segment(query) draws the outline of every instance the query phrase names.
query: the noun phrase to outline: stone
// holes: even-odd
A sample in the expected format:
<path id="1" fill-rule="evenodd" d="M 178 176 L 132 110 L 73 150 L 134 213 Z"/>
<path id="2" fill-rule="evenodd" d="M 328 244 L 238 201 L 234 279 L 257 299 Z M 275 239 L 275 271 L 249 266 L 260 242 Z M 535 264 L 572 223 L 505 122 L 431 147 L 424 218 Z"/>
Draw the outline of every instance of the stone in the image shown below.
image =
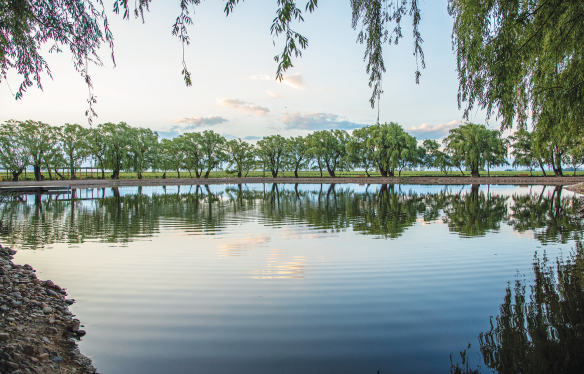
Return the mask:
<path id="1" fill-rule="evenodd" d="M 72 305 L 75 301 L 74 299 L 65 299 L 65 301 L 68 305 Z"/>
<path id="2" fill-rule="evenodd" d="M 63 361 L 62 357 L 58 356 L 56 357 L 55 357 L 51 360 L 56 363 Z"/>
<path id="3" fill-rule="evenodd" d="M 21 363 L 22 361 L 22 356 L 20 354 L 16 353 L 15 353 L 11 356 L 13 356 L 13 361 L 17 363 Z"/>
<path id="4" fill-rule="evenodd" d="M 54 291 L 49 289 L 45 291 L 47 292 L 47 294 L 51 296 L 57 296 L 57 293 Z"/>
<path id="5" fill-rule="evenodd" d="M 76 332 L 78 331 L 80 326 L 80 322 L 76 320 L 74 320 L 69 324 L 68 329 L 68 330 L 72 332 Z"/>
<path id="6" fill-rule="evenodd" d="M 49 354 L 48 353 L 44 353 L 39 355 L 38 354 L 37 359 L 40 361 L 44 361 L 48 359 L 49 358 Z"/>
<path id="7" fill-rule="evenodd" d="M 58 331 L 58 329 L 54 327 L 50 327 L 48 328 L 49 332 L 53 333 L 57 333 Z"/>
<path id="8" fill-rule="evenodd" d="M 51 324 L 55 323 L 55 318 L 54 316 L 50 316 L 48 320 L 49 324 Z"/>
<path id="9" fill-rule="evenodd" d="M 43 342 L 50 343 L 50 340 L 46 337 L 42 337 L 41 339 Z"/>
<path id="10" fill-rule="evenodd" d="M 0 333 L 0 341 L 6 341 L 10 339 L 10 335 L 6 333 Z"/>
<path id="11" fill-rule="evenodd" d="M 46 314 L 51 313 L 53 311 L 52 308 L 51 308 L 47 306 L 48 307 L 44 307 L 43 310 L 43 312 Z"/>
<path id="12" fill-rule="evenodd" d="M 86 331 L 84 330 L 78 330 L 76 333 L 77 336 L 80 337 L 84 336 L 86 335 Z"/>
<path id="13" fill-rule="evenodd" d="M 45 303 L 43 302 L 42 302 L 40 304 L 41 309 L 42 308 L 49 306 Z"/>
<path id="14" fill-rule="evenodd" d="M 31 362 L 33 365 L 37 365 L 39 363 L 39 359 L 38 359 L 35 357 L 31 357 L 29 358 Z"/>
<path id="15" fill-rule="evenodd" d="M 26 345 L 23 350 L 25 355 L 30 356 L 34 356 L 35 352 L 35 350 L 33 346 L 29 345 Z"/>
<path id="16" fill-rule="evenodd" d="M 9 308 L 5 306 L 0 306 L 0 310 L 4 312 L 9 311 Z"/>
<path id="17" fill-rule="evenodd" d="M 15 370 L 19 369 L 19 365 L 18 364 L 14 362 L 6 361 L 5 363 L 5 367 Z"/>
<path id="18" fill-rule="evenodd" d="M 45 286 L 48 287 L 53 288 L 55 285 L 53 281 L 49 280 L 48 280 L 45 282 Z"/>
<path id="19" fill-rule="evenodd" d="M 20 292 L 10 292 L 9 295 L 15 297 L 20 297 L 22 296 Z"/>

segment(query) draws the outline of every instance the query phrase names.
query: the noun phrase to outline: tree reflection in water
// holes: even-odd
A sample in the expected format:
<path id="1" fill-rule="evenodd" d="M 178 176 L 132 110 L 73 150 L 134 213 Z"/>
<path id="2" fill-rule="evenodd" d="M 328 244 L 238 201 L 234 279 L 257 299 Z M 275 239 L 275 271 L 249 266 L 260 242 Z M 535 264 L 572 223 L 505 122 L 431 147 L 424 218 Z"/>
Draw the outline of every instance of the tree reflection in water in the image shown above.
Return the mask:
<path id="1" fill-rule="evenodd" d="M 501 374 L 558 373 L 581 373 L 584 367 L 584 247 L 580 241 L 567 260 L 559 259 L 552 265 L 544 253 L 543 258 L 536 257 L 533 269 L 535 274 L 534 284 L 529 286 L 530 292 L 526 292 L 526 280 L 517 280 L 513 287 L 509 286 L 506 290 L 504 301 L 500 308 L 500 314 L 491 325 L 490 331 L 479 334 L 480 349 L 486 366 Z"/>
<path id="2" fill-rule="evenodd" d="M 432 193 L 402 192 L 400 185 L 381 185 L 378 189 L 368 188 L 363 192 L 356 192 L 352 187 L 332 184 L 319 186 L 313 189 L 285 188 L 276 184 L 269 184 L 260 190 L 244 188 L 240 185 L 228 186 L 214 193 L 209 186 L 183 186 L 171 194 L 165 187 L 162 193 L 144 194 L 141 188 L 132 194 L 122 194 L 118 188 L 112 188 L 108 197 L 103 189 L 100 198 L 60 200 L 36 197 L 34 203 L 28 203 L 21 198 L 4 199 L 0 204 L 0 237 L 3 242 L 19 245 L 24 248 L 35 249 L 57 242 L 81 243 L 87 240 L 96 240 L 111 243 L 124 243 L 153 235 L 160 230 L 161 224 L 180 228 L 188 234 L 212 235 L 231 225 L 252 218 L 267 226 L 280 226 L 294 224 L 304 224 L 317 231 L 330 232 L 352 230 L 361 234 L 390 239 L 398 238 L 418 221 L 446 223 L 449 230 L 463 237 L 475 237 L 498 231 L 502 224 L 507 224 L 519 232 L 531 231 L 541 243 L 560 242 L 582 238 L 583 225 L 578 216 L 578 207 L 573 198 L 562 196 L 561 186 L 550 192 L 549 187 L 538 194 L 516 194 L 509 197 L 475 185 L 467 192 L 457 192 L 447 189 Z"/>

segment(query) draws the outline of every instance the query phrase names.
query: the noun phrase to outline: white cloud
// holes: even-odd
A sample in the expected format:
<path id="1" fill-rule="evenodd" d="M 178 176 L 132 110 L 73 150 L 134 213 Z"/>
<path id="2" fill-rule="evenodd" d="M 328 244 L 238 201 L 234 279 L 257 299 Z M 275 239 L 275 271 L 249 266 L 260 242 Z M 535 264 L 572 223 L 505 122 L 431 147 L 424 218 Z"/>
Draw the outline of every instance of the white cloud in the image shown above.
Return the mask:
<path id="1" fill-rule="evenodd" d="M 282 97 L 277 94 L 271 91 L 267 90 L 266 89 L 266 93 L 272 98 L 279 98 Z"/>
<path id="2" fill-rule="evenodd" d="M 283 76 L 281 81 L 275 77 L 263 74 L 256 75 L 249 77 L 252 79 L 267 80 L 271 80 L 287 85 L 296 89 L 303 89 L 305 88 L 303 80 L 303 77 L 301 73 L 298 73 L 294 75 Z"/>
<path id="3" fill-rule="evenodd" d="M 251 103 L 245 102 L 238 99 L 228 99 L 224 98 L 218 100 L 218 104 L 222 106 L 229 107 L 240 111 L 250 116 L 252 112 L 260 116 L 264 116 L 270 111 L 268 108 L 255 105 Z"/>
<path id="4" fill-rule="evenodd" d="M 366 125 L 351 122 L 344 120 L 340 120 L 340 116 L 332 113 L 320 113 L 316 112 L 312 113 L 302 114 L 298 112 L 293 112 L 291 113 L 283 113 L 281 119 L 287 129 L 304 129 L 309 130 L 332 129 L 352 130 L 353 129 L 362 127 Z"/>
<path id="5" fill-rule="evenodd" d="M 448 123 L 432 126 L 428 123 L 425 123 L 419 126 L 415 126 L 405 130 L 417 137 L 421 137 L 431 139 L 438 139 L 448 135 L 450 130 L 458 127 L 462 124 L 464 124 L 464 121 L 459 120 L 455 120 Z"/>
<path id="6" fill-rule="evenodd" d="M 229 121 L 219 116 L 213 116 L 205 117 L 196 116 L 192 117 L 182 117 L 172 122 L 178 124 L 172 128 L 173 130 L 178 128 L 183 129 L 193 129 L 199 127 L 206 126 L 210 126 L 223 123 Z"/>

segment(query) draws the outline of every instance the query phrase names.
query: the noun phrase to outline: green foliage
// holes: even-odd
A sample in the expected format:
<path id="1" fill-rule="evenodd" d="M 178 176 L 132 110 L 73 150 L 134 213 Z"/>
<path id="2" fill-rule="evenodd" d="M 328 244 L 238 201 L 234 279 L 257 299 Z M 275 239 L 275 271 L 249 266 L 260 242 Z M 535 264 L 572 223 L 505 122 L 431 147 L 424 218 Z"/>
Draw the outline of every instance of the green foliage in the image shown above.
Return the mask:
<path id="1" fill-rule="evenodd" d="M 334 178 L 336 177 L 335 172 L 339 169 L 341 170 L 347 168 L 348 163 L 346 158 L 347 154 L 347 144 L 349 141 L 349 136 L 347 132 L 343 130 L 323 130 L 312 133 L 308 139 L 308 143 L 310 147 L 310 153 L 313 154 L 318 161 L 319 165 L 319 169 L 325 168 L 329 174 L 330 177 Z"/>
<path id="2" fill-rule="evenodd" d="M 225 152 L 225 146 L 226 140 L 222 135 L 218 134 L 211 130 L 206 130 L 202 133 L 201 144 L 201 149 L 203 156 L 203 163 L 205 166 L 205 173 L 204 178 L 209 178 L 210 172 L 220 167 L 221 163 L 228 161 L 228 156 Z"/>
<path id="3" fill-rule="evenodd" d="M 547 136 L 553 132 L 567 134 L 574 137 L 580 133 L 581 121 L 584 116 L 584 14 L 584 3 L 580 1 L 553 0 L 515 1 L 500 0 L 488 1 L 449 0 L 449 12 L 454 18 L 453 45 L 457 55 L 459 82 L 458 106 L 467 101 L 465 114 L 467 118 L 474 106 L 486 109 L 488 118 L 496 113 L 501 118 L 503 128 L 511 128 L 515 120 L 521 128 L 525 128 L 529 119 Z"/>
<path id="4" fill-rule="evenodd" d="M 58 130 L 61 141 L 61 146 L 66 160 L 67 166 L 70 171 L 71 179 L 77 179 L 75 172 L 75 169 L 79 167 L 81 162 L 86 158 L 89 153 L 89 145 L 87 141 L 87 138 L 89 131 L 77 124 L 66 124 Z"/>
<path id="5" fill-rule="evenodd" d="M 119 179 L 120 171 L 130 169 L 131 162 L 130 155 L 130 140 L 133 133 L 130 126 L 129 126 L 124 122 L 120 122 L 119 124 L 107 123 L 99 125 L 106 148 L 104 154 L 104 165 L 112 170 L 114 172 L 111 176 L 112 179 Z"/>
<path id="6" fill-rule="evenodd" d="M 19 176 L 30 162 L 30 151 L 26 144 L 26 140 L 22 135 L 24 132 L 21 122 L 15 121 L 8 121 L 7 123 L 0 125 L 0 161 L 4 167 L 11 172 L 14 181 L 18 181 Z"/>
<path id="7" fill-rule="evenodd" d="M 226 142 L 226 148 L 230 158 L 230 163 L 228 168 L 235 166 L 235 170 L 238 178 L 242 178 L 244 170 L 246 172 L 245 176 L 246 178 L 250 170 L 254 170 L 257 166 L 256 155 L 256 151 L 254 146 L 240 139 L 234 139 Z"/>
<path id="8" fill-rule="evenodd" d="M 448 175 L 448 172 L 452 166 L 451 160 L 449 155 L 444 152 L 440 149 L 440 144 L 436 140 L 426 139 L 423 142 L 423 149 L 425 150 L 425 154 L 423 162 L 424 165 L 429 168 L 437 168 L 446 175 Z"/>
<path id="9" fill-rule="evenodd" d="M 298 178 L 298 171 L 306 167 L 310 162 L 310 144 L 307 138 L 300 136 L 292 137 L 287 140 L 286 149 L 286 154 L 287 158 L 286 163 L 289 169 L 293 171 L 296 178 Z"/>
<path id="10" fill-rule="evenodd" d="M 128 156 L 129 160 L 125 167 L 137 173 L 138 179 L 142 179 L 143 172 L 151 168 L 155 165 L 157 155 L 159 148 L 158 133 L 146 128 L 131 128 L 129 136 L 129 145 L 130 147 Z"/>
<path id="11" fill-rule="evenodd" d="M 265 137 L 257 142 L 257 149 L 258 155 L 264 167 L 264 170 L 269 170 L 274 178 L 278 177 L 278 172 L 284 167 L 285 163 L 287 147 L 287 142 L 285 138 L 280 135 L 274 135 Z"/>

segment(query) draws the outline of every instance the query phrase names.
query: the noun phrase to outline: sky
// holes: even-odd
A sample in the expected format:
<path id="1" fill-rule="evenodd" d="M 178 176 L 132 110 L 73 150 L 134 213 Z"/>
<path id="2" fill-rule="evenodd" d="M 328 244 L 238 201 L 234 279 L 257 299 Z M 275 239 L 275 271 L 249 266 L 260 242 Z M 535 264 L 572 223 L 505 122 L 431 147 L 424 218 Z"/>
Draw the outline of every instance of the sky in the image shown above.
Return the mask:
<path id="1" fill-rule="evenodd" d="M 320 0 L 314 14 L 305 14 L 305 23 L 294 23 L 292 28 L 309 39 L 309 47 L 287 72 L 283 82 L 274 81 L 277 64 L 272 58 L 281 52 L 284 38 L 271 38 L 270 28 L 276 9 L 276 1 L 241 2 L 227 18 L 223 11 L 224 1 L 205 1 L 195 8 L 194 23 L 188 30 L 192 42 L 185 50 L 185 60 L 192 74 L 193 87 L 186 87 L 182 77 L 182 48 L 179 40 L 171 35 L 171 27 L 180 11 L 178 1 L 153 1 L 143 23 L 135 19 L 126 20 L 110 11 L 108 16 L 115 39 L 115 69 L 106 47 L 102 48 L 103 67 L 89 66 L 97 102 L 94 108 L 98 115 L 93 124 L 125 121 L 132 127 L 147 127 L 159 132 L 160 137 L 172 137 L 187 131 L 213 130 L 230 138 L 238 137 L 250 141 L 269 135 L 296 136 L 323 129 L 352 129 L 375 124 L 378 110 L 370 107 L 371 90 L 368 86 L 363 45 L 357 43 L 357 32 L 351 28 L 350 1 Z M 420 140 L 425 138 L 440 139 L 463 120 L 457 101 L 458 84 L 455 57 L 451 43 L 452 21 L 447 12 L 447 0 L 428 0 L 420 4 L 422 11 L 421 31 L 426 62 L 419 85 L 415 84 L 416 61 L 413 52 L 411 18 L 403 19 L 403 37 L 398 45 L 385 45 L 384 56 L 387 72 L 383 78 L 384 93 L 380 103 L 380 122 L 397 122 Z M 44 54 L 54 77 L 43 76 L 44 91 L 31 87 L 21 100 L 16 101 L 13 95 L 21 82 L 13 72 L 0 85 L 0 121 L 33 119 L 57 126 L 73 122 L 89 128 L 86 116 L 88 88 L 73 67 L 70 55 L 66 53 Z M 472 122 L 486 123 L 480 111 L 473 114 Z M 106 7 L 111 9 L 113 1 L 105 0 Z"/>

